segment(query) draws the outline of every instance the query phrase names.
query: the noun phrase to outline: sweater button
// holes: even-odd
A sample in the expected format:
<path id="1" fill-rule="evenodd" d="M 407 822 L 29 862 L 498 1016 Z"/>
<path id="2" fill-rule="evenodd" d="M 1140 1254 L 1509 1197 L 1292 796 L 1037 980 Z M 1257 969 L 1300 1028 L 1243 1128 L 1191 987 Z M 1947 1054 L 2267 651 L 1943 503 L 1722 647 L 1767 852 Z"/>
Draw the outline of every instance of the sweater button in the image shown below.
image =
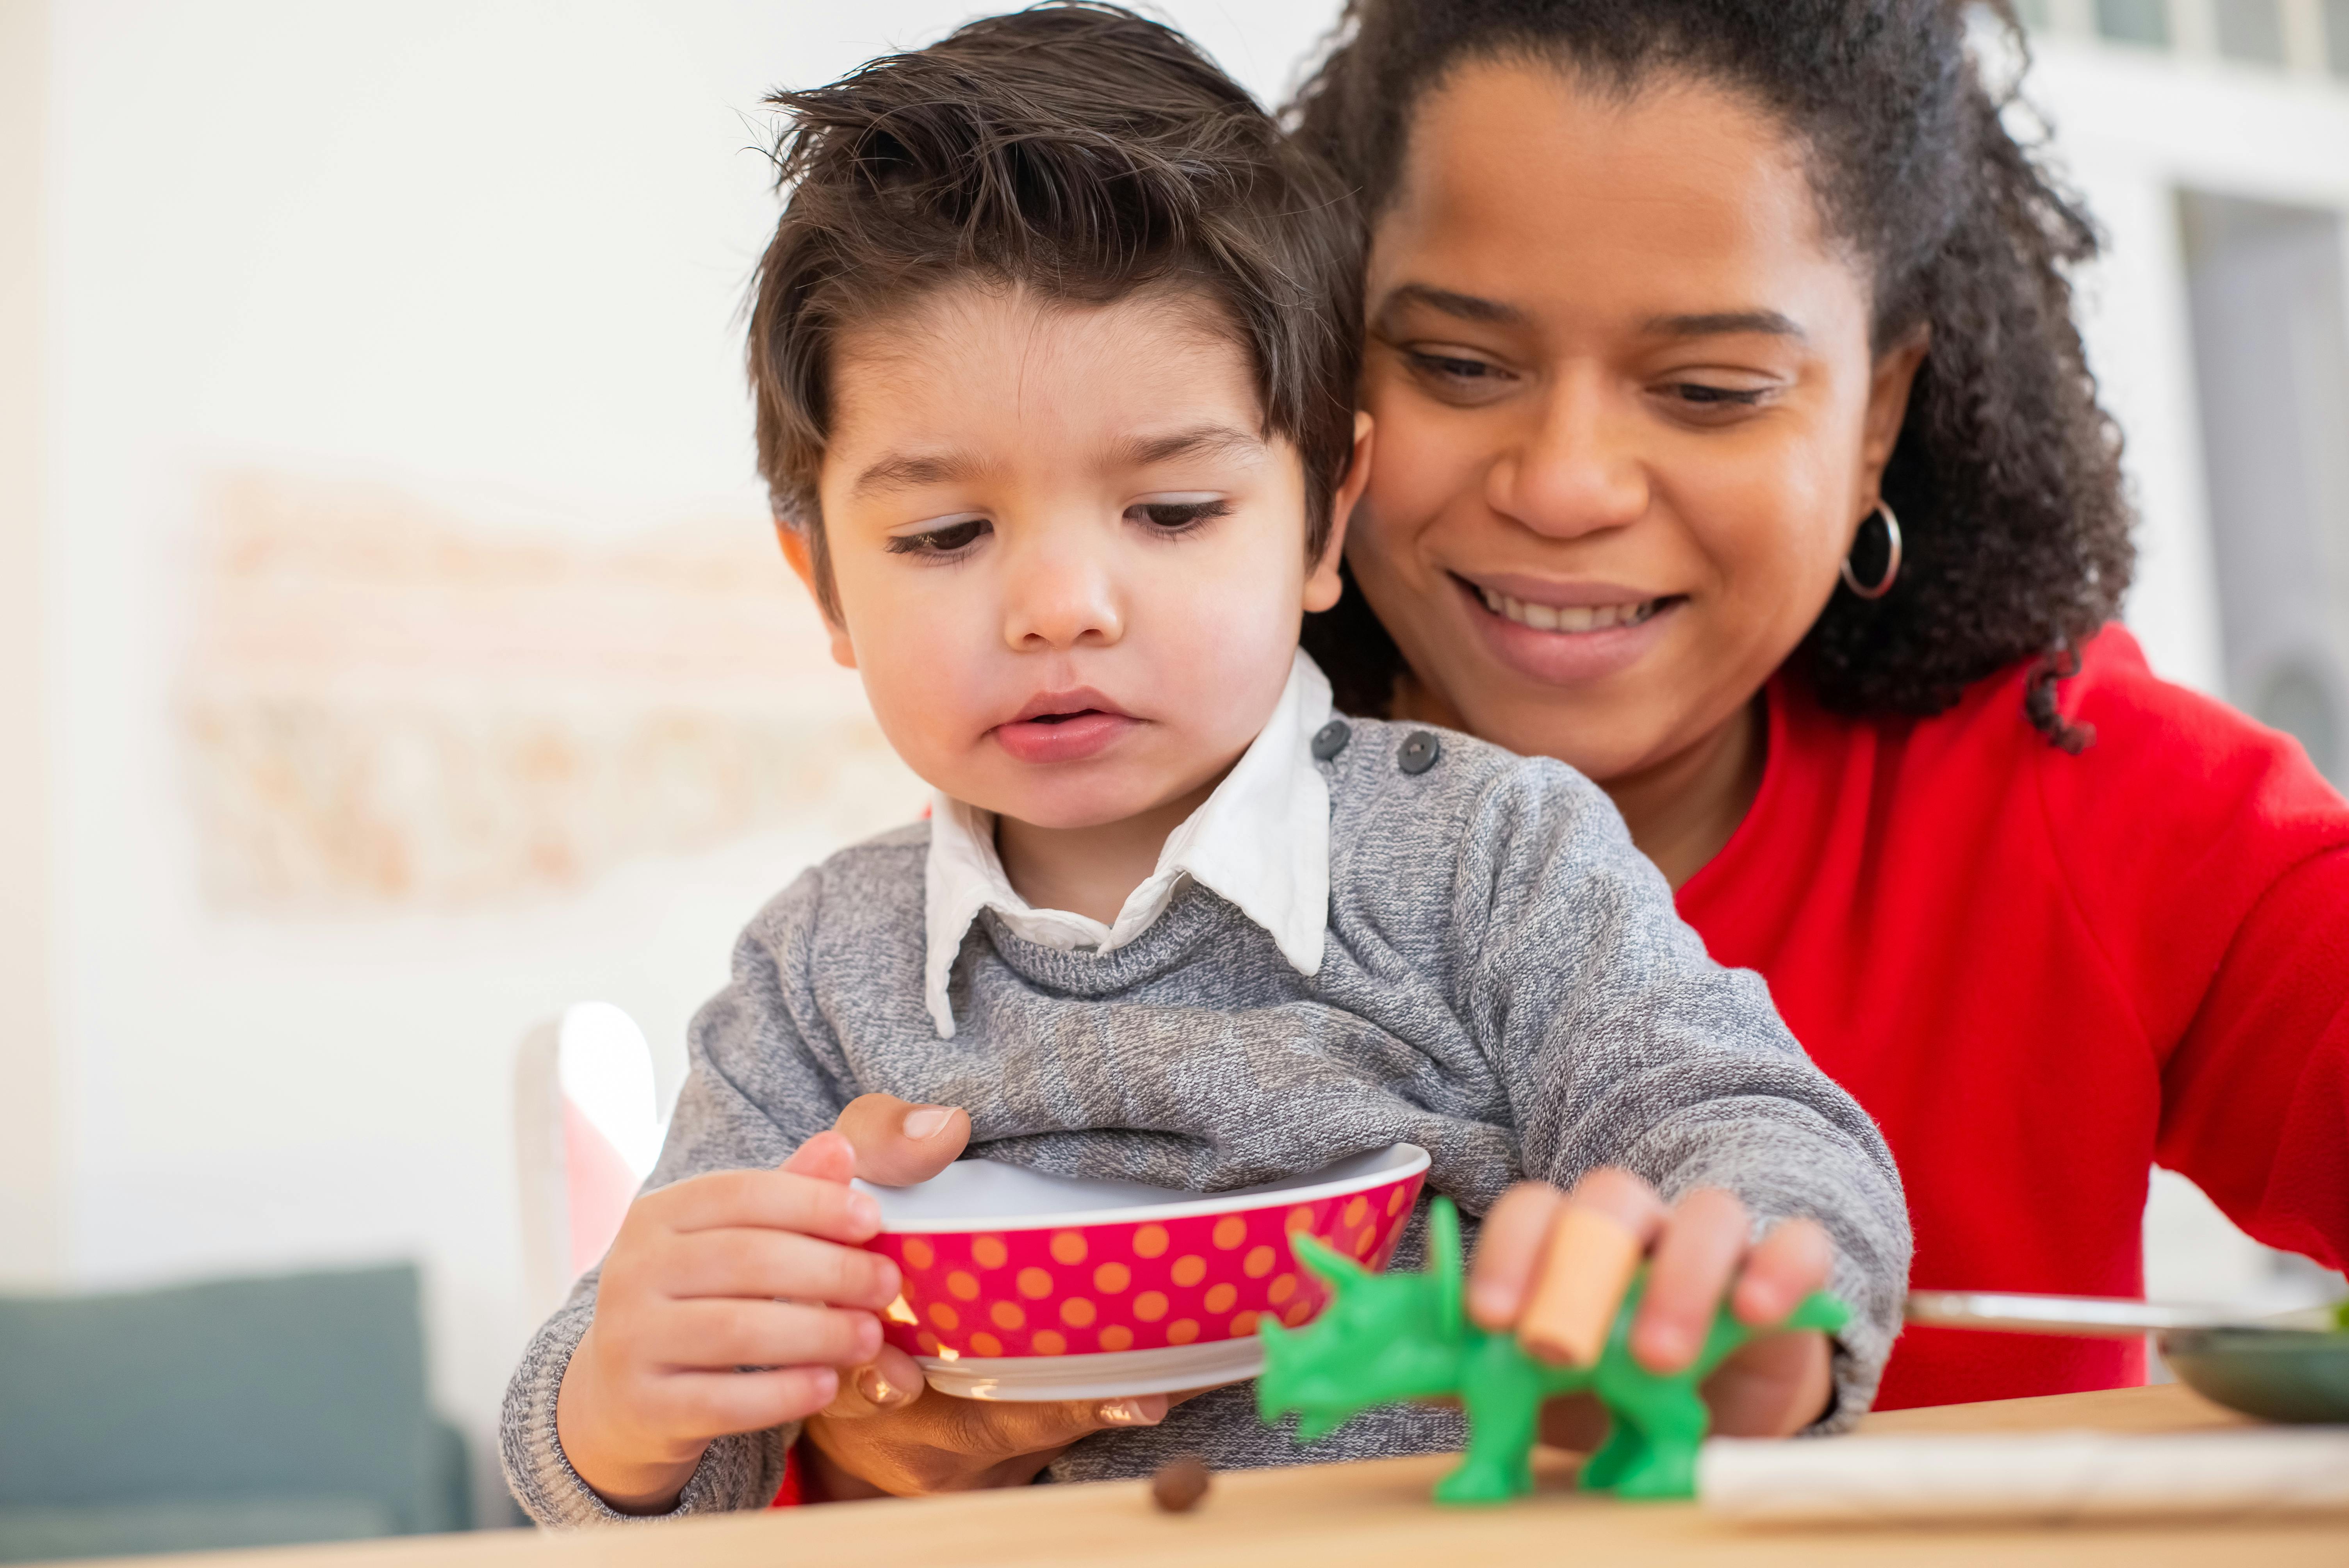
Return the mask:
<path id="1" fill-rule="evenodd" d="M 1441 747 L 1437 737 L 1428 730 L 1415 730 L 1406 738 L 1399 752 L 1397 760 L 1400 770 L 1406 775 L 1420 775 L 1432 768 L 1440 758 Z"/>
<path id="2" fill-rule="evenodd" d="M 1310 744 L 1310 753 L 1316 761 L 1327 762 L 1337 757 L 1350 741 L 1350 728 L 1344 721 L 1333 718 L 1313 735 Z"/>

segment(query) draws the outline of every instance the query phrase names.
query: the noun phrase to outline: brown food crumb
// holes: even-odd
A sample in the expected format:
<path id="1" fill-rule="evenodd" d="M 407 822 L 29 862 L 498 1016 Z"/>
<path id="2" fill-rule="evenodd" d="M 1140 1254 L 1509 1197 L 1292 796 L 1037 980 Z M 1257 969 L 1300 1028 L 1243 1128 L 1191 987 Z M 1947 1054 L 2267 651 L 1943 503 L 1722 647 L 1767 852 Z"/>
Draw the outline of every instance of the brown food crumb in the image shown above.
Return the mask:
<path id="1" fill-rule="evenodd" d="M 1203 1500 L 1210 1488 L 1210 1472 L 1200 1458 L 1185 1455 L 1169 1461 L 1155 1472 L 1151 1484 L 1151 1494 L 1155 1506 L 1162 1511 L 1177 1513 L 1189 1511 Z"/>

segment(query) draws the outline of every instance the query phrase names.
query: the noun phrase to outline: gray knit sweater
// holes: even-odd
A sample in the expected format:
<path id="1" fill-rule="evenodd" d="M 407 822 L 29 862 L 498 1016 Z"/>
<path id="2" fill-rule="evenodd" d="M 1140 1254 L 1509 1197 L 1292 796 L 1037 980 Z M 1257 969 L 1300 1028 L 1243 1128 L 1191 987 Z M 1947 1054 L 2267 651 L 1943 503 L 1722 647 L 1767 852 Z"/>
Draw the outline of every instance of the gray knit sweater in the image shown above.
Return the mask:
<path id="1" fill-rule="evenodd" d="M 1237 908 L 1194 883 L 1133 942 L 1110 953 L 1060 951 L 1020 939 L 989 912 L 966 935 L 950 980 L 956 1037 L 941 1040 L 923 1004 L 926 826 L 908 827 L 833 856 L 769 903 L 738 942 L 730 983 L 692 1023 L 689 1074 L 650 1189 L 719 1169 L 773 1166 L 864 1091 L 968 1109 L 976 1154 L 1053 1172 L 1209 1191 L 1258 1183 L 1407 1140 L 1432 1151 L 1429 1186 L 1476 1216 L 1517 1179 L 1567 1183 L 1601 1163 L 1630 1167 L 1671 1195 L 1705 1184 L 1731 1189 L 1763 1220 L 1805 1213 L 1826 1224 L 1837 1248 L 1832 1287 L 1857 1309 L 1836 1347 L 1837 1427 L 1865 1410 L 1897 1330 L 1911 1243 L 1892 1157 L 1864 1111 L 1806 1059 L 1776 1016 L 1760 977 L 1713 964 L 1604 795 L 1574 770 L 1442 731 L 1438 763 L 1414 775 L 1398 767 L 1405 727 L 1356 719 L 1350 744 L 1322 766 L 1331 798 L 1329 937 L 1319 973 L 1302 976 Z M 1158 1428 L 1099 1432 L 1051 1464 L 1053 1480 L 1135 1476 L 1184 1451 L 1228 1468 L 1458 1449 L 1464 1438 L 1456 1412 L 1409 1406 L 1371 1412 L 1309 1448 L 1253 1416 L 1252 1387 L 1240 1385 L 1179 1405 Z M 510 1484 L 534 1519 L 562 1524 L 619 1520 L 570 1470 L 554 1432 L 555 1393 L 596 1299 L 592 1274 L 533 1338 L 506 1396 L 502 1443 Z M 679 1501 L 679 1513 L 760 1507 L 773 1494 L 793 1428 L 715 1441 Z M 1423 1203 L 1396 1263 L 1417 1267 L 1423 1244 Z"/>

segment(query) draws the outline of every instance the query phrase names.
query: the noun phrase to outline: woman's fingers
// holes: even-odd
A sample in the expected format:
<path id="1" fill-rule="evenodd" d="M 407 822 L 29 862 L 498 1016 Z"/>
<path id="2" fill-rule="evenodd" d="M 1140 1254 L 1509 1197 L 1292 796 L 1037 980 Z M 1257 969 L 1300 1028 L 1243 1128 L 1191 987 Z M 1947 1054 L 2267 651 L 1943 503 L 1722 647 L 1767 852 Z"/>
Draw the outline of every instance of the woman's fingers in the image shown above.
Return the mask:
<path id="1" fill-rule="evenodd" d="M 1565 1194 L 1544 1182 L 1522 1182 L 1509 1189 L 1488 1211 L 1479 1232 L 1466 1287 L 1466 1306 L 1470 1319 L 1489 1332 L 1512 1326 L 1521 1313 L 1541 1261 L 1550 1225 L 1565 1202 Z"/>
<path id="2" fill-rule="evenodd" d="M 967 1400 L 933 1394 L 942 1429 L 937 1440 L 945 1447 L 973 1456 L 1008 1458 L 1059 1449 L 1106 1428 L 1154 1426 L 1164 1418 L 1170 1399 L 1164 1394 L 1101 1400 L 1020 1403 Z"/>
<path id="3" fill-rule="evenodd" d="M 837 1418 L 830 1409 L 808 1424 L 815 1475 L 823 1490 L 835 1499 L 888 1494 L 910 1496 L 1026 1483 L 1068 1445 L 1103 1429 L 1155 1425 L 1180 1396 L 1151 1395 L 1112 1399 L 1031 1404 L 963 1400 L 924 1388 L 911 1402 L 863 1418 Z"/>
<path id="4" fill-rule="evenodd" d="M 919 1104 L 876 1092 L 852 1100 L 836 1119 L 836 1129 L 854 1149 L 854 1175 L 885 1186 L 906 1186 L 928 1180 L 961 1156 L 972 1134 L 969 1115 L 958 1108 Z"/>
<path id="5" fill-rule="evenodd" d="M 1730 1303 L 1737 1320 L 1754 1326 L 1769 1326 L 1783 1321 L 1812 1291 L 1824 1287 L 1831 1274 L 1834 1260 L 1833 1244 L 1825 1229 L 1813 1219 L 1799 1217 L 1779 1222 L 1751 1253 Z"/>
<path id="6" fill-rule="evenodd" d="M 870 1361 L 843 1374 L 836 1395 L 823 1409 L 826 1418 L 857 1419 L 901 1409 L 919 1398 L 926 1387 L 918 1366 L 904 1351 L 885 1343 Z"/>
<path id="7" fill-rule="evenodd" d="M 1750 1219 L 1744 1203 L 1725 1190 L 1707 1188 L 1690 1191 L 1672 1208 L 1658 1239 L 1630 1346 L 1635 1359 L 1653 1372 L 1677 1372 L 1693 1362 L 1711 1331 L 1718 1307 L 1746 1250 Z"/>

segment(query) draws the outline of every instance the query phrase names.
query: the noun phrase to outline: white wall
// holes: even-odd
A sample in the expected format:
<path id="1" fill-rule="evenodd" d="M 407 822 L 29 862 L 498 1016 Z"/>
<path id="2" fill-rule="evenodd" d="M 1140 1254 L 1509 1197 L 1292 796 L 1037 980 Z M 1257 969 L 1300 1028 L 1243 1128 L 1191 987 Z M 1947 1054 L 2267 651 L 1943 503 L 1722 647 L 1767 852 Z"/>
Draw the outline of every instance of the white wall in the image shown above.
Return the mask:
<path id="1" fill-rule="evenodd" d="M 616 1001 L 642 1022 L 673 1076 L 689 1011 L 721 982 L 731 936 L 758 904 L 841 835 L 828 817 L 701 853 L 631 862 L 575 892 L 455 913 L 387 909 L 304 919 L 219 908 L 200 888 L 179 703 L 213 480 L 250 469 L 383 483 L 470 516 L 594 541 L 711 515 L 761 528 L 764 501 L 752 483 L 736 306 L 773 211 L 753 108 L 765 88 L 824 81 L 888 46 L 922 42 L 978 9 L 969 0 L 848 5 L 737 0 L 405 0 L 398 5 L 314 5 L 290 0 L 59 0 L 47 46 L 46 457 L 52 593 L 47 637 L 57 874 L 48 902 L 58 960 L 54 1061 L 64 1073 L 60 1136 L 66 1270 L 77 1284 L 408 1255 L 425 1261 L 440 1398 L 481 1433 L 523 1336 L 507 1113 L 512 1047 L 530 1023 L 587 995 Z M 1333 7 L 1299 3 L 1169 7 L 1248 82 L 1272 94 Z M 0 38 L 0 217 L 22 234 L 18 77 L 38 75 L 14 4 Z M 833 706 L 856 703 L 853 678 L 810 663 L 793 671 Z M 0 532 L 0 576 L 15 591 L 29 536 Z M 904 820 L 920 801 L 904 777 L 870 811 Z M 0 1084 L 10 1101 L 47 1067 L 34 1052 Z M 30 1006 L 13 965 L 0 1005 Z M 10 261 L 0 331 L 20 308 Z M 40 1251 L 11 1233 L 0 1243 L 18 1262 Z M 38 954 L 7 927 L 0 950 Z M 35 665 L 11 649 L 6 679 Z"/>
<path id="2" fill-rule="evenodd" d="M 2126 463 L 2140 513 L 2138 577 L 2124 609 L 2158 673 L 2215 695 L 2227 695 L 2177 191 L 2183 187 L 2349 214 L 2349 88 L 2304 71 L 2294 74 L 2098 44 L 2075 36 L 2034 38 L 2035 67 L 2025 93 L 2055 129 L 2058 157 L 2107 235 L 2108 252 L 2083 280 L 2083 327 L 2094 369 L 2127 438 Z M 2184 1177 L 2155 1171 L 2146 1223 L 2148 1293 L 2279 1310 L 2337 1294 L 2339 1280 L 2251 1243 Z"/>
<path id="3" fill-rule="evenodd" d="M 2349 212 L 2349 90 L 2323 79 L 2061 37 L 2039 37 L 2025 96 L 2045 111 L 2056 132 L 2057 161 L 2080 189 L 2109 240 L 2109 251 L 2083 281 L 2083 330 L 2106 397 L 2127 436 L 2127 464 L 2142 519 L 2138 578 L 2125 610 L 2160 674 L 2212 693 L 2223 692 L 2223 671 L 2176 192 L 2180 186 Z"/>
<path id="4" fill-rule="evenodd" d="M 41 177 L 46 111 L 47 0 L 0 0 L 0 731 L 10 742 L 0 753 L 0 1284 L 44 1283 L 57 1277 L 64 1264 L 57 1135 L 60 1104 L 49 1008 L 50 974 L 47 716 L 44 699 L 44 544 L 41 527 Z"/>

